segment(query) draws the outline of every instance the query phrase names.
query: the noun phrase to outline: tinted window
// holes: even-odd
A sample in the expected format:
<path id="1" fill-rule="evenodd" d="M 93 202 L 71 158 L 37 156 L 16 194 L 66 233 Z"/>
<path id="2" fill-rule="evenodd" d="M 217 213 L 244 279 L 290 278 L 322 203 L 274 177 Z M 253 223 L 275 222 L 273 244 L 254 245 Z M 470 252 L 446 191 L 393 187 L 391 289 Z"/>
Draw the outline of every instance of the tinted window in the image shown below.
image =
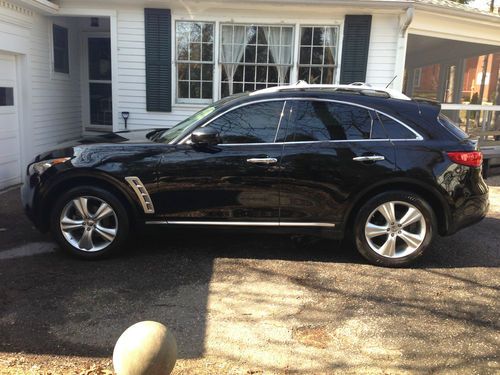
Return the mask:
<path id="1" fill-rule="evenodd" d="M 379 113 L 378 114 L 381 121 L 385 131 L 390 139 L 416 139 L 416 134 L 395 120 Z"/>
<path id="2" fill-rule="evenodd" d="M 371 139 L 387 139 L 389 138 L 381 122 L 378 118 L 376 114 L 372 112 L 374 119 L 372 127 L 372 130 Z"/>
<path id="3" fill-rule="evenodd" d="M 446 116 L 442 114 L 440 114 L 438 118 L 438 121 L 449 131 L 453 134 L 459 139 L 461 140 L 466 139 L 469 137 L 466 133 L 459 128 L 459 125 L 456 124 L 452 121 Z"/>
<path id="4" fill-rule="evenodd" d="M 294 126 L 285 139 L 287 142 L 296 141 L 318 141 L 341 140 L 350 140 L 369 139 L 371 130 L 372 120 L 368 110 L 354 106 L 343 104 L 319 101 L 297 102 L 297 107 L 296 114 L 294 118 Z"/>
<path id="5" fill-rule="evenodd" d="M 278 125 L 284 105 L 284 101 L 275 101 L 271 102 L 253 104 L 236 109 L 225 114 L 209 124 L 209 126 L 219 130 L 222 142 L 226 144 L 231 143 L 270 143 L 274 142 Z"/>

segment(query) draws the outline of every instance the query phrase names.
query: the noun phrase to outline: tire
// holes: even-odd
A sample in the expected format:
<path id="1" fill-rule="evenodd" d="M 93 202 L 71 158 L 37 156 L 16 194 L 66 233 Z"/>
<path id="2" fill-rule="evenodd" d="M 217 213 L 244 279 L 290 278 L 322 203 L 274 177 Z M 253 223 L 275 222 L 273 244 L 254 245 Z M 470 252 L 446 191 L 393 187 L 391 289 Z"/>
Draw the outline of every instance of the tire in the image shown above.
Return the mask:
<path id="1" fill-rule="evenodd" d="M 110 192 L 98 187 L 88 186 L 79 186 L 64 193 L 57 199 L 50 214 L 50 226 L 52 234 L 62 250 L 74 256 L 84 259 L 100 259 L 108 257 L 122 248 L 126 243 L 130 227 L 130 223 L 126 209 L 119 199 Z"/>
<path id="2" fill-rule="evenodd" d="M 436 221 L 434 211 L 425 200 L 415 193 L 404 191 L 392 191 L 377 195 L 366 202 L 361 208 L 355 220 L 354 229 L 354 238 L 356 246 L 361 255 L 372 264 L 390 267 L 398 267 L 407 266 L 421 256 L 428 247 L 432 241 Z"/>

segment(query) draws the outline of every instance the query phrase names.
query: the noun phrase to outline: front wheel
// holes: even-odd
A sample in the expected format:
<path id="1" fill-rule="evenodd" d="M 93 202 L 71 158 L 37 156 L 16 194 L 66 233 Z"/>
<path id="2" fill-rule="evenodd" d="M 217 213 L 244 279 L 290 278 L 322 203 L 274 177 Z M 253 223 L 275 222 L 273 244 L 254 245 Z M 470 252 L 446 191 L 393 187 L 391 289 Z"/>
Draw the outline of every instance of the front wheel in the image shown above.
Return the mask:
<path id="1" fill-rule="evenodd" d="M 55 203 L 51 216 L 51 231 L 62 249 L 77 257 L 88 259 L 104 258 L 116 251 L 125 244 L 129 229 L 129 222 L 126 210 L 121 202 L 112 194 L 104 189 L 88 186 L 82 186 L 71 190 L 61 196 Z"/>
<path id="2" fill-rule="evenodd" d="M 414 193 L 401 191 L 395 191 L 380 194 L 366 202 L 359 212 L 355 221 L 355 239 L 358 250 L 370 263 L 391 267 L 404 266 L 409 264 L 422 255 L 431 242 L 435 220 L 433 210 L 426 201 Z"/>

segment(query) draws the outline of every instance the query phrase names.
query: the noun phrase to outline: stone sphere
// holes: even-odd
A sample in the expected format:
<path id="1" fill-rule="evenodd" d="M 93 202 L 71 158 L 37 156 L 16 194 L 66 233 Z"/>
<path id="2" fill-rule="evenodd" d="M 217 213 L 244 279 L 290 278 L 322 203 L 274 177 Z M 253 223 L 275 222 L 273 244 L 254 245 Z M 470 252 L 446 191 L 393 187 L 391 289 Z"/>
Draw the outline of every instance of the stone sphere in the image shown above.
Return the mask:
<path id="1" fill-rule="evenodd" d="M 126 329 L 119 338 L 115 346 L 113 354 L 113 364 L 115 372 L 119 375 L 166 375 L 170 374 L 174 367 L 177 356 L 177 345 L 174 337 L 168 328 L 160 323 L 152 321 L 144 321 L 135 324 Z"/>

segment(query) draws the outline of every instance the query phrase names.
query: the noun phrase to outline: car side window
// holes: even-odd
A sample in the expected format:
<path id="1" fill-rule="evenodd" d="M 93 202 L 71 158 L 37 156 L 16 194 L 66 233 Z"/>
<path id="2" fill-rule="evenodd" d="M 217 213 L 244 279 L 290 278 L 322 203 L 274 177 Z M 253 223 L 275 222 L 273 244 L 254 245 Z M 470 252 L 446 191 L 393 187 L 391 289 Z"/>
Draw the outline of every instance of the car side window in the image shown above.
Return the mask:
<path id="1" fill-rule="evenodd" d="M 371 112 L 372 117 L 373 119 L 371 135 L 370 139 L 383 139 L 387 140 L 389 138 L 383 126 L 376 113 L 375 112 Z"/>
<path id="2" fill-rule="evenodd" d="M 415 139 L 417 138 L 416 134 L 395 120 L 382 114 L 377 112 L 377 114 L 389 139 L 395 139 L 393 140 L 404 139 Z"/>
<path id="3" fill-rule="evenodd" d="M 363 108 L 345 104 L 322 101 L 299 101 L 296 106 L 296 113 L 294 119 L 292 128 L 288 133 L 285 142 L 310 141 L 351 140 L 370 139 L 372 120 L 369 111 Z"/>
<path id="4" fill-rule="evenodd" d="M 227 113 L 218 118 L 209 124 L 209 126 L 218 130 L 223 144 L 256 143 L 270 143 L 274 142 L 284 105 L 284 101 L 273 101 L 269 102 L 252 104 L 238 108 Z"/>

